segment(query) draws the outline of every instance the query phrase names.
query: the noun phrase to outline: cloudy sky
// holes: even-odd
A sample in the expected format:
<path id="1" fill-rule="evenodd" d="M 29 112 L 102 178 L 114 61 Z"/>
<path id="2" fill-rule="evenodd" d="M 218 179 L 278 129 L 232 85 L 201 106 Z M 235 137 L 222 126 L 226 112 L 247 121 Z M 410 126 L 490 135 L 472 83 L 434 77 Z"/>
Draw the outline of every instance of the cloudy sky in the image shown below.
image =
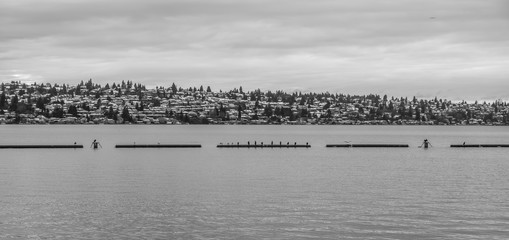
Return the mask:
<path id="1" fill-rule="evenodd" d="M 498 99 L 509 100 L 509 1 L 505 0 L 142 0 L 138 1 L 118 0 L 1 0 L 0 5 L 0 81 L 42 82 L 75 84 L 90 78 L 101 84 L 130 80 L 150 86 L 169 86 L 173 82 L 183 87 L 209 85 L 215 90 L 242 86 L 246 91 L 258 88 L 263 90 L 278 89 L 289 91 L 339 92 L 353 94 L 377 93 L 398 96 L 437 97 L 460 100 L 484 99 L 493 100 Z"/>

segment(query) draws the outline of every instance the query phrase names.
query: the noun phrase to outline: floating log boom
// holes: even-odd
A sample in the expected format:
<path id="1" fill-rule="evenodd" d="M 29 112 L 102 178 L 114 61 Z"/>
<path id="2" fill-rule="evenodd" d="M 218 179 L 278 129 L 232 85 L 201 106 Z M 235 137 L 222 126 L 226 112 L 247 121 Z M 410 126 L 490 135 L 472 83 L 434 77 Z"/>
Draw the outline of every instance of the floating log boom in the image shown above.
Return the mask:
<path id="1" fill-rule="evenodd" d="M 201 148 L 201 144 L 127 144 L 123 145 L 117 145 L 114 147 L 119 148 Z"/>
<path id="2" fill-rule="evenodd" d="M 371 148 L 402 148 L 409 147 L 409 145 L 407 144 L 327 144 L 326 147 L 341 147 L 346 148 L 350 147 Z"/>
<path id="3" fill-rule="evenodd" d="M 233 144 L 227 145 L 221 144 L 216 146 L 218 147 L 216 148 L 309 148 L 312 146 L 308 144 L 304 145 L 305 144 L 292 144 L 286 145 L 272 144 L 274 145 L 266 144 L 263 145 L 259 144 L 255 145 L 251 144 Z"/>
<path id="4" fill-rule="evenodd" d="M 453 144 L 449 146 L 453 148 L 476 148 L 493 147 L 509 147 L 509 144 Z"/>
<path id="5" fill-rule="evenodd" d="M 83 145 L 73 144 L 71 145 L 0 145 L 0 149 L 21 149 L 34 148 L 38 149 L 49 148 L 83 148 Z"/>

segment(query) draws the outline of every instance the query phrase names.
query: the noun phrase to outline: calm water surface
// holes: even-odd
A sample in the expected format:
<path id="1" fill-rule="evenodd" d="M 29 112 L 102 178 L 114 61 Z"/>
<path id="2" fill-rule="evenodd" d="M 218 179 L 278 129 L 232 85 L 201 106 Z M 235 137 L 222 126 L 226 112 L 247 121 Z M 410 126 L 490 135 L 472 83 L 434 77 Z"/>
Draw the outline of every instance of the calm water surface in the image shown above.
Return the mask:
<path id="1" fill-rule="evenodd" d="M 509 143 L 509 127 L 359 126 L 66 126 L 16 126 L 2 125 L 0 129 L 0 144 L 84 144 L 85 149 L 0 149 L 0 239 L 508 239 L 509 232 L 509 148 L 452 149 L 448 145 L 460 143 Z M 309 142 L 311 149 L 217 149 L 217 143 L 238 142 Z M 197 149 L 114 149 L 115 144 L 134 143 L 199 143 L 204 147 Z M 359 149 L 325 148 L 325 144 L 346 142 L 358 143 L 408 143 L 411 148 L 393 149 Z M 426 150 L 418 147 L 424 138 L 428 138 L 434 147 Z M 93 139 L 99 140 L 104 148 L 97 150 L 88 148 Z"/>

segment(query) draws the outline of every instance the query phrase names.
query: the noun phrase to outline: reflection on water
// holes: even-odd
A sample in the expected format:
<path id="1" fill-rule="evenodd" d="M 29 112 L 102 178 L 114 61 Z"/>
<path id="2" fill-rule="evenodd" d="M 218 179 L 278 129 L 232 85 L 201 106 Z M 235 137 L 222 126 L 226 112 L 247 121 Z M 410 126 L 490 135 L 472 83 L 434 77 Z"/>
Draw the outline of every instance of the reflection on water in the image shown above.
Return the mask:
<path id="1" fill-rule="evenodd" d="M 308 238 L 331 239 L 507 239 L 509 220 L 509 181 L 507 156 L 509 149 L 451 149 L 448 144 L 467 142 L 476 143 L 508 143 L 508 127 L 400 127 L 348 126 L 0 126 L 0 144 L 33 143 L 67 144 L 76 141 L 86 149 L 0 149 L 0 238 L 27 239 L 138 239 L 142 238 L 183 239 L 291 239 Z M 214 146 L 220 142 L 274 141 L 310 143 L 311 149 L 219 149 Z M 199 149 L 114 149 L 115 144 L 134 143 L 198 143 L 204 146 Z M 341 143 L 345 141 L 360 143 L 408 143 L 411 148 L 393 149 L 358 149 L 324 148 L 326 143 Z M 427 150 L 417 148 L 425 137 L 435 146 Z M 97 150 L 87 148 L 93 139 L 100 141 L 104 148 Z"/>

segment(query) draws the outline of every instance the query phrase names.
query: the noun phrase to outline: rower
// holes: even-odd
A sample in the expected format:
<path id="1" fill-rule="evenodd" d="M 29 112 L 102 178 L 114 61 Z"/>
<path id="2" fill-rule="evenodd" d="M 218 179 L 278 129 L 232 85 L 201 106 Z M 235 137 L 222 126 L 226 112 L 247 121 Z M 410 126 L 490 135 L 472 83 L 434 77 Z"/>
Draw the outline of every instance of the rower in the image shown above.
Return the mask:
<path id="1" fill-rule="evenodd" d="M 98 149 L 98 147 L 101 147 L 102 149 L 102 146 L 98 141 L 94 139 L 94 140 L 91 145 L 91 149 L 93 146 L 93 149 Z"/>
<path id="2" fill-rule="evenodd" d="M 431 143 L 426 139 L 425 139 L 421 145 L 420 147 L 425 146 L 423 147 L 427 149 L 429 146 L 432 147 Z"/>

